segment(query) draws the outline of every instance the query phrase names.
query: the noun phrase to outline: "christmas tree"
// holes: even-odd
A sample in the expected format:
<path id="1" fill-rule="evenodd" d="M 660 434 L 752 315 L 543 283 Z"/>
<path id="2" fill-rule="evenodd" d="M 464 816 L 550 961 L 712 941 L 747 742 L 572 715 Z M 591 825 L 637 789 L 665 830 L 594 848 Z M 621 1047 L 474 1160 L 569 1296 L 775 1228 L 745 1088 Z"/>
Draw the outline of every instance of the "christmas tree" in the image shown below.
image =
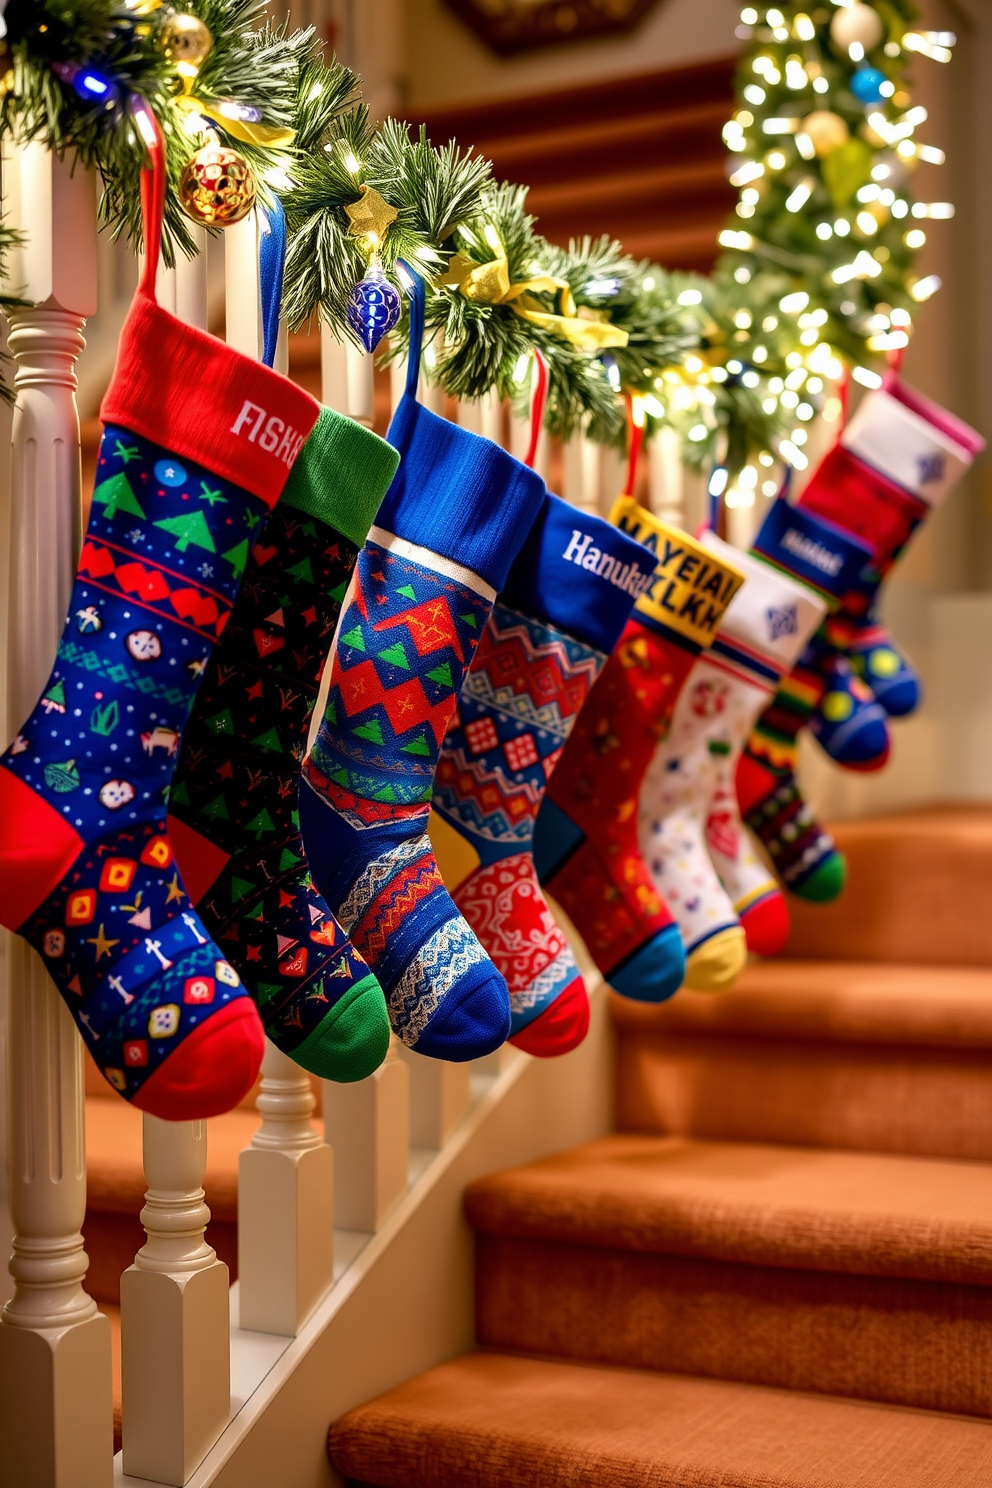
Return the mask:
<path id="1" fill-rule="evenodd" d="M 744 8 L 741 19 L 752 31 L 752 45 L 742 58 L 737 79 L 738 108 L 724 130 L 724 140 L 736 159 L 731 181 L 741 189 L 734 222 L 719 238 L 728 251 L 721 265 L 741 282 L 767 282 L 768 322 L 794 319 L 799 345 L 824 352 L 803 359 L 821 372 L 830 360 L 829 347 L 857 366 L 873 354 L 897 351 L 906 345 L 914 305 L 939 287 L 933 278 L 916 279 L 912 260 L 927 238 L 916 219 L 952 216 L 949 204 L 914 202 L 909 183 L 919 163 L 941 163 L 943 153 L 916 140 L 915 131 L 926 120 L 926 109 L 911 106 L 906 64 L 911 50 L 946 62 L 954 36 L 912 31 L 909 0 L 880 0 L 833 8 L 787 4 L 768 9 Z M 870 370 L 858 380 L 874 383 Z"/>
<path id="2" fill-rule="evenodd" d="M 160 520 L 153 524 L 173 534 L 177 550 L 184 553 L 191 544 L 212 552 L 216 551 L 212 536 L 202 512 L 198 510 L 182 516 Z"/>
<path id="3" fill-rule="evenodd" d="M 144 519 L 145 513 L 135 496 L 124 472 L 120 472 L 97 485 L 93 493 L 93 503 L 104 507 L 104 515 L 108 520 L 120 512 Z"/>

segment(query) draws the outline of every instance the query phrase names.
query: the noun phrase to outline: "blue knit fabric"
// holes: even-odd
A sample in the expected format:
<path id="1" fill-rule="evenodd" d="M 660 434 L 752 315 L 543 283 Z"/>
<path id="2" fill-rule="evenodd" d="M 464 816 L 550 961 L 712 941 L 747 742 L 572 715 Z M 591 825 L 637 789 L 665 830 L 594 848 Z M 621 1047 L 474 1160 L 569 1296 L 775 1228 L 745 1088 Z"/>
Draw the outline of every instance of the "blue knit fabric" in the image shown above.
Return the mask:
<path id="1" fill-rule="evenodd" d="M 612 650 L 636 599 L 650 587 L 657 561 L 646 547 L 598 516 L 582 512 L 549 493 L 499 593 L 502 605 L 539 619 L 606 654 Z"/>
<path id="2" fill-rule="evenodd" d="M 87 1046 L 113 1087 L 131 1099 L 191 1031 L 231 1000 L 246 996 L 237 974 L 207 934 L 183 886 L 166 832 L 166 804 L 182 730 L 210 654 L 231 611 L 251 543 L 266 511 L 265 503 L 203 468 L 121 428 L 107 426 L 101 444 L 91 516 L 54 669 L 42 697 L 0 763 L 79 835 L 79 851 L 58 885 L 17 930 L 38 950 L 74 1016 Z M 0 822 L 0 852 L 7 848 Z M 8 844 L 23 854 L 29 844 Z"/>
<path id="3" fill-rule="evenodd" d="M 339 626 L 325 715 L 304 770 L 300 798 L 301 825 L 314 881 L 384 987 L 392 1029 L 411 1049 L 450 1061 L 477 1058 L 502 1044 L 510 1030 L 508 989 L 441 883 L 426 826 L 438 751 L 490 611 L 490 598 L 481 588 L 499 588 L 545 497 L 543 481 L 495 445 L 432 414 L 406 394 L 387 436 L 403 458 L 359 561 Z"/>

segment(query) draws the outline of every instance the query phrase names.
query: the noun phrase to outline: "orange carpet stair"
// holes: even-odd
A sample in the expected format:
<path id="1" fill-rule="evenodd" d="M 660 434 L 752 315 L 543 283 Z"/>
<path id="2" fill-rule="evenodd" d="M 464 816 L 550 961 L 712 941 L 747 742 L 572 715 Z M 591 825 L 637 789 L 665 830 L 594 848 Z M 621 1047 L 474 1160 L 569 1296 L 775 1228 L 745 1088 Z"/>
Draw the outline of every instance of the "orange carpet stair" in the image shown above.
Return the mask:
<path id="1" fill-rule="evenodd" d="M 410 1381 L 333 1424 L 329 1446 L 334 1465 L 353 1483 L 383 1488 L 573 1488 L 984 1488 L 992 1474 L 992 918 L 983 906 L 992 877 L 992 810 L 947 808 L 881 817 L 837 829 L 850 866 L 850 889 L 838 906 L 800 908 L 787 961 L 754 964 L 729 996 L 684 993 L 654 1010 L 611 999 L 617 1038 L 617 1134 L 470 1185 L 465 1208 L 476 1233 L 477 1340 L 481 1350 Z"/>

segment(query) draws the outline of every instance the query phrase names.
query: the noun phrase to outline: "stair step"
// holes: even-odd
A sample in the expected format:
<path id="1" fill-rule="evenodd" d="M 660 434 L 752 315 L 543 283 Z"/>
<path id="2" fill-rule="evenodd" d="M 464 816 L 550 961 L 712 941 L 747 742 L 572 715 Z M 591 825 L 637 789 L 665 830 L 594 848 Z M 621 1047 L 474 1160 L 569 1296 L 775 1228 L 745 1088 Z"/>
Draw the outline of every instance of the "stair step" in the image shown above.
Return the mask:
<path id="1" fill-rule="evenodd" d="M 750 965 L 733 991 L 719 997 L 688 991 L 655 1008 L 612 996 L 611 1012 L 618 1029 L 618 1125 L 623 1130 L 705 1138 L 796 1144 L 992 1161 L 992 970 L 964 967 L 893 966 L 875 962 L 767 961 Z"/>
<path id="2" fill-rule="evenodd" d="M 476 1232 L 477 1338 L 490 1347 L 887 1401 L 915 1407 L 986 1414 L 992 1395 L 992 1186 L 985 1165 L 897 1156 L 618 1134 L 532 1164 L 475 1181 L 466 1192 L 466 1212 Z"/>
<path id="3" fill-rule="evenodd" d="M 793 897 L 789 901 L 792 929 L 788 950 L 789 957 L 989 967 L 992 963 L 992 916 L 988 912 L 988 886 L 992 879 L 992 805 L 970 804 L 959 806 L 938 806 L 839 823 L 830 829 L 849 863 L 846 892 L 832 904 L 810 904 Z"/>
<path id="4" fill-rule="evenodd" d="M 477 1352 L 451 1361 L 349 1412 L 331 1427 L 328 1451 L 337 1470 L 354 1482 L 382 1488 L 599 1488 L 985 1488 L 992 1479 L 992 1425 L 978 1421 L 735 1383 Z"/>

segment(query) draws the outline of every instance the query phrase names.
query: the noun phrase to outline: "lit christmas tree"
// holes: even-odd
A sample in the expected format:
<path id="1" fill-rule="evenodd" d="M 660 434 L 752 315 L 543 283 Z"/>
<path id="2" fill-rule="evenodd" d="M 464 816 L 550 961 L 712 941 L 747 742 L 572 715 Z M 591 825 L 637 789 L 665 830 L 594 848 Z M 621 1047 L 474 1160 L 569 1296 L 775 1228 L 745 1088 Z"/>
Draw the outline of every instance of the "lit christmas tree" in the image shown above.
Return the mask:
<path id="1" fill-rule="evenodd" d="M 927 238 L 919 219 L 952 217 L 949 203 L 916 201 L 910 183 L 919 164 L 941 164 L 944 153 L 915 138 L 927 110 L 913 105 L 907 82 L 907 57 L 913 52 L 949 62 L 953 34 L 913 31 L 909 0 L 881 0 L 835 6 L 744 8 L 741 19 L 754 39 L 737 72 L 738 107 L 723 131 L 726 144 L 736 158 L 731 182 L 741 190 L 734 223 L 721 236 L 726 264 L 739 279 L 769 279 L 767 296 L 774 320 L 776 299 L 784 316 L 797 316 L 798 341 L 816 354 L 804 360 L 815 371 L 826 371 L 834 350 L 856 368 L 854 375 L 871 386 L 877 379 L 860 365 L 874 354 L 898 351 L 907 344 L 914 306 L 940 287 L 935 277 L 916 278 L 912 262 Z"/>

